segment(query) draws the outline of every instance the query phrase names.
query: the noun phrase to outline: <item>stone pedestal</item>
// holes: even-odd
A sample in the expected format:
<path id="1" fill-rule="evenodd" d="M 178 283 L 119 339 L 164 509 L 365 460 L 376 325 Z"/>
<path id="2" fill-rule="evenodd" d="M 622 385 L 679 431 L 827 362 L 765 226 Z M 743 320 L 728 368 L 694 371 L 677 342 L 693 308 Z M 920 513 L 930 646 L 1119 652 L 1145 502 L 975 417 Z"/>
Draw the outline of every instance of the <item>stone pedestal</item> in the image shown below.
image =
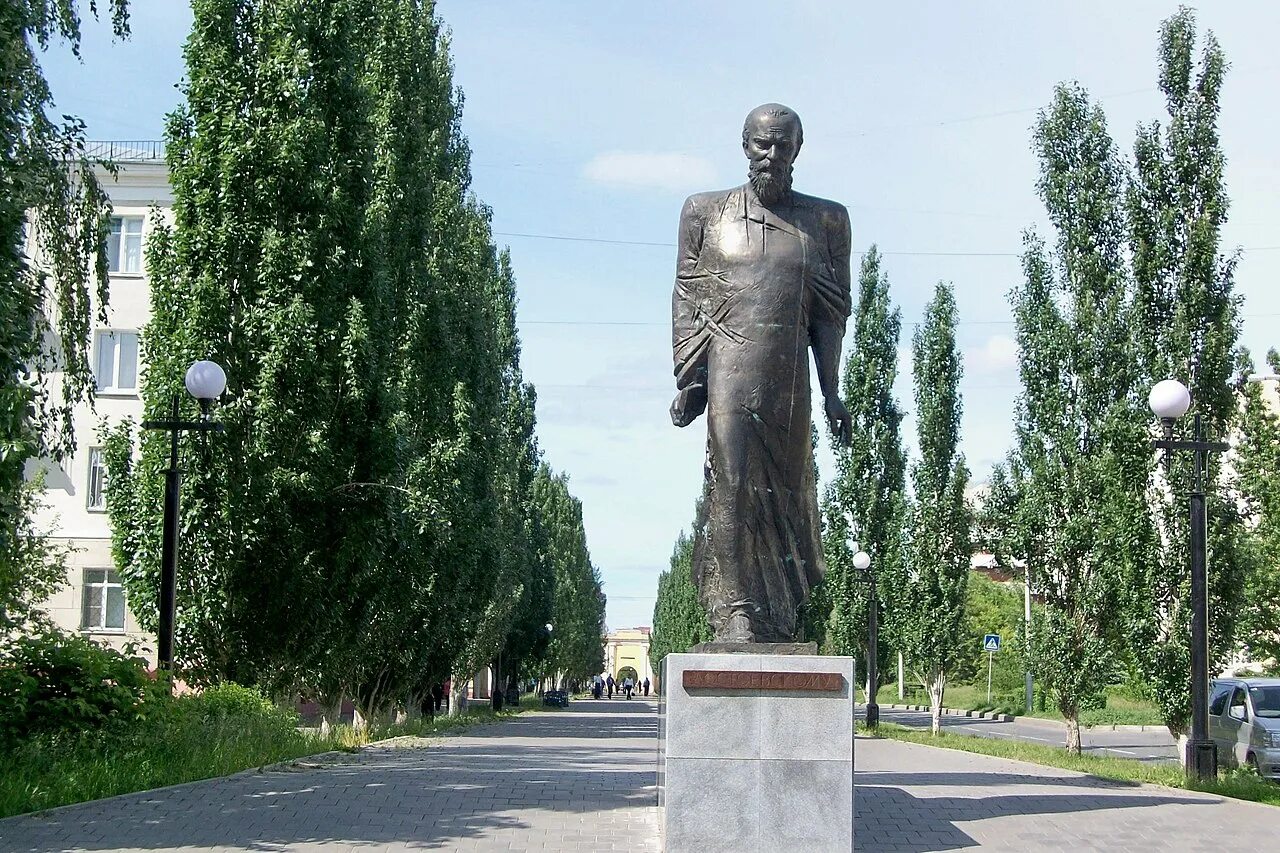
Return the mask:
<path id="1" fill-rule="evenodd" d="M 659 758 L 659 800 L 662 810 L 664 849 L 668 853 L 702 853 L 799 850 L 829 853 L 853 850 L 853 752 L 854 707 L 853 658 L 789 654 L 690 654 L 670 654 L 663 662 Z"/>

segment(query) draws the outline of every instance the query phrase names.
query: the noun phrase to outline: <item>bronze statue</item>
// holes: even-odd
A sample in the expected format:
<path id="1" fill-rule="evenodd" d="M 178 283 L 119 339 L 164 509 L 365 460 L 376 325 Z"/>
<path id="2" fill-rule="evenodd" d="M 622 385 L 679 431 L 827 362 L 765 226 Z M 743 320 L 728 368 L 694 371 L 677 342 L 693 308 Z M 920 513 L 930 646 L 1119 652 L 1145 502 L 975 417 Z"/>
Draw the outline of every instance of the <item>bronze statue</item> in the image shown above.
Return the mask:
<path id="1" fill-rule="evenodd" d="M 804 141 L 800 118 L 786 106 L 768 103 L 750 112 L 743 126 L 742 145 L 749 162 L 749 182 L 731 190 L 695 194 L 685 202 L 680 219 L 676 278 L 673 297 L 673 342 L 677 395 L 671 407 L 672 422 L 682 428 L 707 411 L 706 489 L 695 535 L 694 577 L 718 642 L 788 643 L 796 639 L 797 612 L 825 571 L 812 454 L 809 349 L 813 350 L 827 421 L 840 442 L 849 441 L 852 420 L 838 396 L 839 359 L 850 305 L 850 228 L 847 210 L 838 203 L 792 191 L 792 165 Z"/>

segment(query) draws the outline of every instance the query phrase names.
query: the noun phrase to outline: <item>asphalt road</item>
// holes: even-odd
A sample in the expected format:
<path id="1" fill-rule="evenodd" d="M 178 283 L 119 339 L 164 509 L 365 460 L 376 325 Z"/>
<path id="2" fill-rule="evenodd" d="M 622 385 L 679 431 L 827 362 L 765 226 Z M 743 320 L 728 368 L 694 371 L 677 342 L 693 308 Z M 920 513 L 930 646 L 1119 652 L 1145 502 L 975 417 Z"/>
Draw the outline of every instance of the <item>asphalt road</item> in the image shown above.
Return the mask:
<path id="1" fill-rule="evenodd" d="M 1098 728 L 1082 728 L 1081 733 L 1082 751 L 1143 761 L 1178 761 L 1175 741 L 1166 730 L 1129 731 Z M 1021 740 L 1053 746 L 1065 746 L 1066 727 L 1053 722 L 1022 718 L 1009 722 L 967 717 L 942 715 L 943 729 L 950 733 L 986 737 Z M 930 714 L 926 711 L 921 712 L 893 709 L 882 705 L 879 712 L 882 720 L 912 727 L 925 728 L 930 727 Z M 860 707 L 859 716 L 864 714 Z"/>

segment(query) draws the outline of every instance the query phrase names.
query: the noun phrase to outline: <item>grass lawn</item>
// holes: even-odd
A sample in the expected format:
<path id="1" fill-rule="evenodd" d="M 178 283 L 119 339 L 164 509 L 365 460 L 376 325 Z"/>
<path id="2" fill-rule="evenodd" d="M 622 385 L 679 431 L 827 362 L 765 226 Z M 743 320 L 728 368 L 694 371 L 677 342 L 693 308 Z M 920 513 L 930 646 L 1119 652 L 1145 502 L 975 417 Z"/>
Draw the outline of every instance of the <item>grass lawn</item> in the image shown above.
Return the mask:
<path id="1" fill-rule="evenodd" d="M 292 715 L 283 712 L 212 718 L 193 713 L 177 712 L 132 731 L 110 735 L 44 738 L 23 744 L 0 759 L 0 817 L 231 774 L 239 771 L 332 750 L 354 750 L 369 742 L 402 735 L 429 737 L 530 710 L 530 705 L 496 714 L 485 704 L 461 716 L 411 720 L 401 725 L 373 724 L 367 732 L 356 732 L 349 726 L 335 726 L 327 737 L 296 728 Z"/>
<path id="2" fill-rule="evenodd" d="M 954 749 L 1081 772 L 1104 778 L 1130 782 L 1149 783 L 1216 794 L 1223 796 L 1280 806 L 1280 786 L 1259 778 L 1249 771 L 1233 771 L 1222 776 L 1219 781 L 1202 785 L 1190 783 L 1181 767 L 1086 754 L 1073 755 L 1064 749 L 1013 740 L 998 740 L 972 736 L 945 733 L 935 736 L 927 732 L 888 723 L 880 723 L 877 736 L 930 746 Z M 865 727 L 859 724 L 859 732 L 866 734 Z"/>
<path id="3" fill-rule="evenodd" d="M 1081 724 L 1087 726 L 1116 725 L 1162 725 L 1163 721 L 1154 703 L 1134 699 L 1115 690 L 1107 692 L 1106 707 L 1082 712 L 1080 719 Z M 1002 702 L 995 695 L 989 704 L 986 700 L 985 684 L 980 686 L 962 685 L 948 685 L 943 701 L 946 707 L 968 710 L 989 710 L 1027 717 L 1022 701 L 1014 703 Z M 898 700 L 896 685 L 883 685 L 877 693 L 877 700 L 881 705 L 903 702 L 911 704 L 929 705 L 928 694 L 917 686 L 908 685 L 906 700 Z M 1063 720 L 1056 710 L 1035 711 L 1030 716 L 1046 719 Z"/>

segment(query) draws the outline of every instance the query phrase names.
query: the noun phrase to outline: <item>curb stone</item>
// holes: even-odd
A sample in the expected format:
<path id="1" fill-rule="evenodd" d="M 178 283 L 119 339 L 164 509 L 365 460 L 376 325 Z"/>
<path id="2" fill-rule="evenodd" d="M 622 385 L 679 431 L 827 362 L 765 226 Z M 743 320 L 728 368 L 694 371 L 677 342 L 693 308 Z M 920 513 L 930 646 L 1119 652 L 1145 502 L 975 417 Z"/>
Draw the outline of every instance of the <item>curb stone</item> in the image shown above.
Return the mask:
<path id="1" fill-rule="evenodd" d="M 1005 713 L 989 711 L 963 710 L 943 707 L 942 715 L 953 716 L 961 716 L 974 718 L 989 719 L 1004 722 L 1013 722 L 1015 717 Z M 931 706 L 901 704 L 894 703 L 886 706 L 893 709 L 901 710 L 922 711 L 926 712 L 931 711 Z"/>
<path id="2" fill-rule="evenodd" d="M 960 716 L 987 719 L 1003 722 L 1020 722 L 1045 725 L 1065 729 L 1065 722 L 1058 720 L 997 712 L 943 708 L 942 713 L 949 716 Z M 1085 728 L 1103 730 L 1139 732 L 1156 731 L 1168 731 L 1164 725 L 1112 724 L 1098 724 L 1090 726 L 1081 726 Z M 896 703 L 885 706 L 892 709 L 929 712 L 930 706 Z"/>

